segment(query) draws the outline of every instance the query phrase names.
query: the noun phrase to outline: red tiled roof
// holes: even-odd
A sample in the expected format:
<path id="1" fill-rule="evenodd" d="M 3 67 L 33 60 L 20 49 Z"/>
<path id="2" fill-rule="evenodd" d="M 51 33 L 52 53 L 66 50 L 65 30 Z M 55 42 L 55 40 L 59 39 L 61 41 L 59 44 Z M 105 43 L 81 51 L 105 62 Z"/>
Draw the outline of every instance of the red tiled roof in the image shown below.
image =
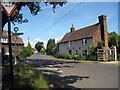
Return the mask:
<path id="1" fill-rule="evenodd" d="M 100 28 L 100 24 L 98 23 L 93 25 L 77 30 L 73 31 L 74 32 L 66 33 L 65 35 L 59 43 L 61 43 L 69 41 L 77 40 L 85 38 L 93 37 L 94 33 L 97 29 L 99 26 Z"/>
<path id="2" fill-rule="evenodd" d="M 17 38 L 17 44 L 24 44 L 23 40 L 18 36 L 17 35 L 18 40 Z M 11 43 L 14 44 L 15 44 L 15 36 L 12 35 L 11 38 Z M 3 30 L 2 35 L 3 33 L 2 37 L 7 37 L 8 39 L 8 35 L 4 35 L 5 33 L 9 33 L 7 32 L 9 31 Z M 13 32 L 11 31 L 11 33 L 15 33 Z"/>

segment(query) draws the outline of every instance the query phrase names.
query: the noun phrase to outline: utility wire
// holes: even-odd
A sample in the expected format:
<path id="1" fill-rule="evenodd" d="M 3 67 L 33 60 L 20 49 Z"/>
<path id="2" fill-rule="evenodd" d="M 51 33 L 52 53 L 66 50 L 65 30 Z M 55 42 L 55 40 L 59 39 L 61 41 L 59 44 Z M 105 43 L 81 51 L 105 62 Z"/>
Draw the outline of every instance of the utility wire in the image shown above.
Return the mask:
<path id="1" fill-rule="evenodd" d="M 52 25 L 42 32 L 41 37 L 43 34 L 44 33 L 52 28 L 59 22 L 69 14 L 75 9 L 83 3 L 83 1 L 84 1 L 86 0 L 83 0 L 82 2 L 79 3 L 73 8 L 63 16 L 59 19 Z"/>

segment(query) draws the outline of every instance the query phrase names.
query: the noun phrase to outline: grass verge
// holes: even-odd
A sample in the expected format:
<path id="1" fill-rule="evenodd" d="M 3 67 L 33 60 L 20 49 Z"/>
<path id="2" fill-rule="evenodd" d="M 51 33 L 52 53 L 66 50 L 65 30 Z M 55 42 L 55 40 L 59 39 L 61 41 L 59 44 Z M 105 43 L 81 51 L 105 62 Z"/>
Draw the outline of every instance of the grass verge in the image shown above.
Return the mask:
<path id="1" fill-rule="evenodd" d="M 2 73 L 3 75 L 2 80 L 3 78 L 2 89 L 4 90 L 8 90 L 12 88 L 24 88 L 22 89 L 26 88 L 35 89 L 45 88 L 49 88 L 51 85 L 49 81 L 48 81 L 46 77 L 43 76 L 42 72 L 36 70 L 29 66 L 25 64 L 16 64 L 18 65 L 14 65 L 14 84 L 11 84 L 10 82 L 9 67 L 8 65 L 3 68 L 3 73 Z"/>
<path id="2" fill-rule="evenodd" d="M 66 59 L 60 59 L 53 57 L 55 56 L 49 55 L 44 55 L 54 59 L 60 60 L 71 61 L 80 62 L 93 63 L 98 63 L 102 61 L 96 61 L 84 60 L 78 60 L 70 59 L 72 60 Z"/>

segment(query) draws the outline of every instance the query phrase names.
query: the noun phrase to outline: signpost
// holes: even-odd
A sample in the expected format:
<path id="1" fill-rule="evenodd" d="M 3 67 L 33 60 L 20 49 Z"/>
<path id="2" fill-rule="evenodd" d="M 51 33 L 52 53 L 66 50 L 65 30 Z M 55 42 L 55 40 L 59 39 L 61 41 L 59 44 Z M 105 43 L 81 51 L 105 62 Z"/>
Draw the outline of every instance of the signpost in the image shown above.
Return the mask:
<path id="1" fill-rule="evenodd" d="M 18 29 L 19 30 L 16 26 L 14 29 L 15 33 L 12 34 L 15 36 L 15 66 L 17 64 L 16 53 L 17 41 L 17 36 L 19 35 L 23 35 L 23 33 L 17 33 Z"/>
<path id="2" fill-rule="evenodd" d="M 14 76 L 13 73 L 13 68 L 12 55 L 11 42 L 11 28 L 10 17 L 13 12 L 19 3 L 20 2 L 10 2 L 10 0 L 5 0 L 1 2 L 2 7 L 5 11 L 8 17 L 8 32 L 9 46 L 9 55 L 10 69 L 10 77 L 12 83 L 13 81 Z"/>

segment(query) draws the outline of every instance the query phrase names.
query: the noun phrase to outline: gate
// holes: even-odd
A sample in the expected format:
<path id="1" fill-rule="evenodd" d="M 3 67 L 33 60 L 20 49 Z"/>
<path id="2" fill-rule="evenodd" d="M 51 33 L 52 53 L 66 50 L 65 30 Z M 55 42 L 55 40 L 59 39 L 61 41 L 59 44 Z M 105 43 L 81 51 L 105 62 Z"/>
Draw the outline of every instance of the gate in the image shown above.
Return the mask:
<path id="1" fill-rule="evenodd" d="M 104 49 L 106 48 L 102 49 L 97 49 L 97 60 L 107 61 L 110 60 L 115 60 L 116 54 L 117 56 L 115 48 L 113 47 L 109 49 Z"/>

